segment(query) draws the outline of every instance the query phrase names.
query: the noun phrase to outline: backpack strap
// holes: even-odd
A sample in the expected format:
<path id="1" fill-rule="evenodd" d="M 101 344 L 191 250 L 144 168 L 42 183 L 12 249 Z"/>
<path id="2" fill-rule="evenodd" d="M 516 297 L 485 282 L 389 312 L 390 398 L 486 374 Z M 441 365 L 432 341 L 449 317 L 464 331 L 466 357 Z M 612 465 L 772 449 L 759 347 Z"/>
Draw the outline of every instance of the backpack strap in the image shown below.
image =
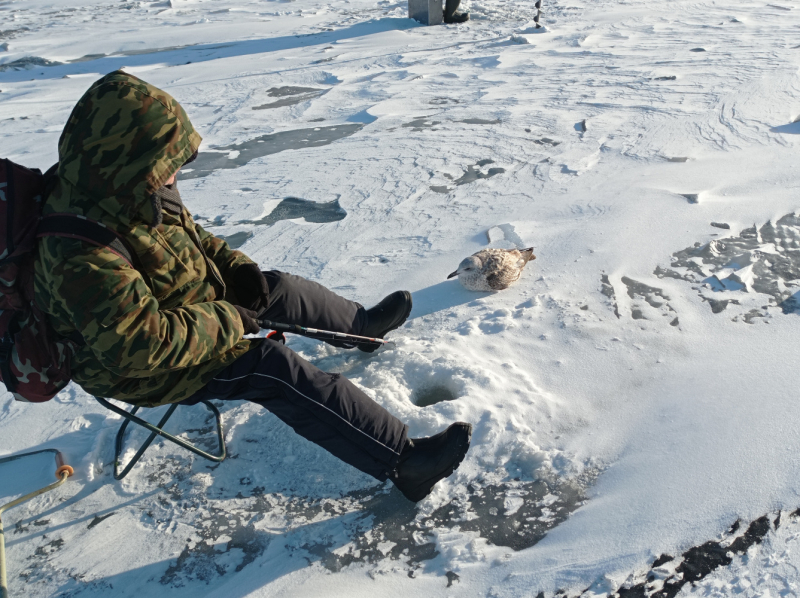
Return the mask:
<path id="1" fill-rule="evenodd" d="M 65 237 L 80 240 L 99 247 L 105 247 L 126 261 L 130 266 L 135 268 L 134 261 L 134 255 L 120 236 L 111 229 L 101 223 L 79 215 L 64 213 L 57 213 L 45 216 L 40 221 L 37 232 L 37 238 L 51 236 Z"/>

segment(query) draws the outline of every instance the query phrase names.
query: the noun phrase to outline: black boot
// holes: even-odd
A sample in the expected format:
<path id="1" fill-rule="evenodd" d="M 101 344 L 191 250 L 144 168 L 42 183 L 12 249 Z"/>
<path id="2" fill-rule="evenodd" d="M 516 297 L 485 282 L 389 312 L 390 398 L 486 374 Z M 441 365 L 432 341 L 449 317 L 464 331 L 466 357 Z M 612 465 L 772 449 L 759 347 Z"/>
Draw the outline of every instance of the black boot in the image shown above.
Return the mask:
<path id="1" fill-rule="evenodd" d="M 430 437 L 417 439 L 410 439 L 401 456 L 392 479 L 396 487 L 412 502 L 417 502 L 423 499 L 430 493 L 437 482 L 447 477 L 457 469 L 469 449 L 472 430 L 472 424 L 461 422 L 456 422 L 440 433 Z"/>
<path id="2" fill-rule="evenodd" d="M 446 0 L 446 2 L 443 17 L 444 22 L 449 24 L 465 22 L 469 20 L 469 12 L 457 13 L 456 12 L 461 0 Z"/>
<path id="3" fill-rule="evenodd" d="M 360 335 L 372 338 L 383 338 L 389 332 L 401 326 L 407 320 L 412 308 L 412 297 L 408 291 L 396 291 L 386 297 L 375 306 L 366 311 L 367 317 L 367 324 Z M 366 352 L 374 352 L 381 344 L 373 345 L 358 345 L 359 349 Z"/>

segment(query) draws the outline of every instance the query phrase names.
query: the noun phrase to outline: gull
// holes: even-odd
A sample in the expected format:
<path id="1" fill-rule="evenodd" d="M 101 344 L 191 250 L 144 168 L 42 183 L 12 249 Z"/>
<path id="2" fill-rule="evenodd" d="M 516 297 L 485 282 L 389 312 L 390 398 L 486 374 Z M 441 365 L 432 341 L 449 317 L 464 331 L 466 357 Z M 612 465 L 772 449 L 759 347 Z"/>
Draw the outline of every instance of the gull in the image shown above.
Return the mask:
<path id="1" fill-rule="evenodd" d="M 533 248 L 519 249 L 510 249 L 488 248 L 479 251 L 471 256 L 464 259 L 459 265 L 457 270 L 448 275 L 447 279 L 457 276 L 462 285 L 468 290 L 475 291 L 497 291 L 505 289 L 518 280 L 525 265 L 536 257 L 533 253 Z"/>

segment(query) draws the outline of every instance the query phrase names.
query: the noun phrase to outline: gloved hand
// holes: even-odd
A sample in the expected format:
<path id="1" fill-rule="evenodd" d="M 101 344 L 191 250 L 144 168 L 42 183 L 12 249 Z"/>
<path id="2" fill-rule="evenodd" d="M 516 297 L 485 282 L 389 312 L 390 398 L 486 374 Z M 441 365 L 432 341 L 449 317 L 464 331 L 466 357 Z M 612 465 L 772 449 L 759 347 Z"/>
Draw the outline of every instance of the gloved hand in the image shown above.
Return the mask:
<path id="1" fill-rule="evenodd" d="M 249 310 L 237 305 L 233 305 L 239 315 L 243 325 L 245 334 L 256 334 L 260 332 L 261 328 L 256 319 L 258 317 L 256 312 Z"/>
<path id="2" fill-rule="evenodd" d="M 238 300 L 238 304 L 247 309 L 259 312 L 268 306 L 269 296 L 269 290 L 267 282 L 264 276 L 257 265 L 253 263 L 246 263 L 239 266 L 235 269 L 231 278 L 233 283 L 233 293 Z"/>

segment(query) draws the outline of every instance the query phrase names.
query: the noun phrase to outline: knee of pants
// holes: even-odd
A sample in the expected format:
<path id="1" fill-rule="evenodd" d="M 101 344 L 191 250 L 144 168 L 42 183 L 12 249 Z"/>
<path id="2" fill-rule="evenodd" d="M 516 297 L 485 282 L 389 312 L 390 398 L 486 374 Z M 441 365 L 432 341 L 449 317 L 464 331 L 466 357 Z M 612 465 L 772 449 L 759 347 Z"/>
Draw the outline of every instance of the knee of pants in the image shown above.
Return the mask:
<path id="1" fill-rule="evenodd" d="M 267 281 L 268 287 L 270 294 L 275 293 L 283 277 L 286 274 L 280 271 L 275 270 L 271 271 L 261 271 Z"/>
<path id="2" fill-rule="evenodd" d="M 250 388 L 273 388 L 281 394 L 294 398 L 294 393 L 313 394 L 321 392 L 326 396 L 330 391 L 330 387 L 344 381 L 339 374 L 329 374 L 320 370 L 305 360 L 290 348 L 278 342 L 266 340 L 261 350 L 261 357 L 249 382 Z"/>

